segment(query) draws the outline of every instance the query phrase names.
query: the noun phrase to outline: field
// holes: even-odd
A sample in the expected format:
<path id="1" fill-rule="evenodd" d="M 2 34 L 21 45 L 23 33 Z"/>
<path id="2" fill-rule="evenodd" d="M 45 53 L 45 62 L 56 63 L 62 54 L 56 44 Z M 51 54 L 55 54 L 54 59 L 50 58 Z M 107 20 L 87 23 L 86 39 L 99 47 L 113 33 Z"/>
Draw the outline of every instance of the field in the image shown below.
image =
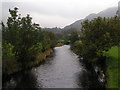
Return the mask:
<path id="1" fill-rule="evenodd" d="M 119 88 L 120 85 L 118 84 L 119 82 L 118 78 L 120 75 L 118 69 L 119 71 L 118 66 L 119 66 L 118 63 L 120 59 L 118 51 L 120 50 L 120 47 L 114 46 L 116 47 L 112 47 L 108 52 L 105 52 L 105 54 L 107 57 L 107 62 L 106 60 L 107 64 L 107 88 Z"/>

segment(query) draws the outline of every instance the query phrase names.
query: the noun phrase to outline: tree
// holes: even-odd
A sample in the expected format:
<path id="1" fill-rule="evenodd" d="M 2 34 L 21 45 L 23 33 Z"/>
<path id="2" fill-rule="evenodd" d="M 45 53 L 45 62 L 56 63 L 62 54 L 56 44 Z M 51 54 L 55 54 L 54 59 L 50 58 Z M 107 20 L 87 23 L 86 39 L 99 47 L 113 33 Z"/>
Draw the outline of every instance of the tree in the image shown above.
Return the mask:
<path id="1" fill-rule="evenodd" d="M 71 31 L 69 39 L 70 39 L 71 44 L 73 44 L 75 41 L 79 40 L 79 35 L 78 31 Z"/>
<path id="2" fill-rule="evenodd" d="M 95 62 L 99 61 L 100 57 L 104 57 L 103 52 L 104 51 L 106 51 L 113 46 L 119 45 L 120 43 L 120 18 L 119 18 L 116 16 L 112 18 L 103 18 L 99 17 L 94 19 L 95 20 L 88 21 L 90 20 L 85 20 L 82 24 L 82 35 L 80 36 L 81 42 L 83 44 L 76 44 L 77 42 L 72 46 L 77 48 L 76 49 L 76 50 L 80 57 L 82 57 L 86 60 L 88 60 L 85 62 Z M 72 38 L 74 38 L 73 36 Z"/>
<path id="3" fill-rule="evenodd" d="M 52 32 L 42 31 L 40 27 L 39 28 L 39 24 L 32 23 L 32 19 L 29 14 L 25 17 L 21 17 L 20 13 L 19 15 L 18 12 L 18 8 L 14 8 L 14 10 L 10 10 L 9 8 L 10 16 L 9 18 L 8 16 L 7 23 L 7 27 L 2 23 L 3 40 L 7 43 L 4 44 L 3 50 L 7 47 L 12 47 L 12 50 L 15 55 L 16 58 L 22 68 L 28 68 L 29 62 L 33 61 L 34 60 L 35 60 L 37 54 L 48 49 L 49 48 L 54 47 L 55 42 L 55 38 L 53 33 Z"/>

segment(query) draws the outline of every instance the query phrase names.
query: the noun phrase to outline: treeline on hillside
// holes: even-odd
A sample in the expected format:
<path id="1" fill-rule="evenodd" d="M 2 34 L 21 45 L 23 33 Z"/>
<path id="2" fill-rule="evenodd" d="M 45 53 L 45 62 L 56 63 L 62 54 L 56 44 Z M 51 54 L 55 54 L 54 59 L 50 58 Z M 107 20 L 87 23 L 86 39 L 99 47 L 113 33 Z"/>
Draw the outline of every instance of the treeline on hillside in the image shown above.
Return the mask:
<path id="1" fill-rule="evenodd" d="M 77 39 L 78 41 L 81 34 L 81 31 L 79 31 L 73 28 L 70 28 L 72 29 L 62 31 L 62 35 L 61 36 L 58 40 L 58 43 L 67 44 L 73 44 L 73 42 L 77 41 Z"/>
<path id="2" fill-rule="evenodd" d="M 7 27 L 2 21 L 2 59 L 3 63 L 8 60 L 12 62 L 12 59 L 15 59 L 21 68 L 27 68 L 27 64 L 30 62 L 35 60 L 37 55 L 40 53 L 44 52 L 50 48 L 53 48 L 55 45 L 55 37 L 53 33 L 51 32 L 41 30 L 39 24 L 32 23 L 32 19 L 28 14 L 26 17 L 22 17 L 20 16 L 22 15 L 18 14 L 18 8 L 14 8 L 14 10 L 10 10 L 9 8 L 10 17 L 8 17 L 7 22 Z"/>
<path id="3" fill-rule="evenodd" d="M 103 61 L 105 57 L 103 53 L 104 51 L 108 51 L 112 46 L 116 46 L 120 45 L 120 18 L 116 16 L 115 17 L 109 18 L 103 18 L 99 17 L 94 19 L 95 20 L 88 21 L 90 20 L 85 20 L 82 24 L 82 28 L 81 35 L 77 38 L 80 38 L 75 40 L 74 37 L 73 37 L 74 41 L 72 43 L 71 47 L 79 56 L 83 58 L 85 63 L 91 64 L 95 63 L 99 64 L 101 63 L 102 65 L 104 61 Z M 70 36 L 72 37 L 72 36 L 74 35 Z"/>

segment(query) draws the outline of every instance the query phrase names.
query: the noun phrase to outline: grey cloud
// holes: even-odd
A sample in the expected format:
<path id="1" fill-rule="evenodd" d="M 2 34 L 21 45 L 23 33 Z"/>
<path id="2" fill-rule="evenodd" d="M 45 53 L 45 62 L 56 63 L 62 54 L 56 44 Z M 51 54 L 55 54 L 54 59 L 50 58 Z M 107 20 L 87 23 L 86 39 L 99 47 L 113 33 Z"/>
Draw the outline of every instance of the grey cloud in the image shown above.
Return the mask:
<path id="1" fill-rule="evenodd" d="M 61 27 L 62 26 L 64 26 L 73 22 L 76 20 L 77 20 L 81 19 L 85 17 L 91 13 L 96 13 L 101 11 L 99 10 L 105 10 L 103 9 L 107 7 L 104 5 L 108 5 L 107 4 L 102 2 L 103 1 L 105 0 L 98 1 L 100 2 L 103 4 L 96 3 L 93 2 L 97 2 L 96 0 L 92 0 L 88 2 L 88 0 L 83 0 L 85 1 L 81 0 L 40 0 L 38 3 L 37 0 L 32 0 L 32 2 L 6 2 L 2 3 L 2 11 L 3 21 L 5 21 L 9 14 L 8 10 L 9 8 L 13 9 L 14 7 L 18 7 L 19 9 L 19 13 L 23 15 L 24 17 L 26 14 L 30 14 L 33 18 L 35 20 L 39 23 L 43 24 L 43 26 L 53 26 L 54 24 Z M 51 23 L 48 23 L 50 22 L 46 20 L 46 16 L 48 18 L 50 18 L 47 20 L 51 20 Z M 110 0 L 106 0 L 107 3 Z M 37 16 L 38 17 L 33 17 L 33 16 Z M 101 6 L 102 4 L 105 6 Z M 112 1 L 109 2 L 112 3 Z M 54 18 L 55 16 L 55 20 Z M 46 21 L 46 24 L 45 22 Z"/>

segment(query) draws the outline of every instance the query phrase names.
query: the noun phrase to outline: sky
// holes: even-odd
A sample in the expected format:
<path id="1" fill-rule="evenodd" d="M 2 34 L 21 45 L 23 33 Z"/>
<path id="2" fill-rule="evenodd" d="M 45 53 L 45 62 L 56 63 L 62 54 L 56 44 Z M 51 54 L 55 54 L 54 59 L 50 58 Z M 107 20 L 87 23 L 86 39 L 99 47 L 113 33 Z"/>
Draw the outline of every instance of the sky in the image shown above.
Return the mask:
<path id="1" fill-rule="evenodd" d="M 2 2 L 2 20 L 5 21 L 9 15 L 9 11 L 8 13 L 9 8 L 12 9 L 15 7 L 17 7 L 19 8 L 19 12 L 17 12 L 23 15 L 21 16 L 26 16 L 28 13 L 33 18 L 33 22 L 40 24 L 41 27 L 60 27 L 62 28 L 76 21 L 84 18 L 88 15 L 92 13 L 97 13 L 108 8 L 113 7 L 117 7 L 120 0 L 2 0 L 0 3 L 1 4 Z"/>

